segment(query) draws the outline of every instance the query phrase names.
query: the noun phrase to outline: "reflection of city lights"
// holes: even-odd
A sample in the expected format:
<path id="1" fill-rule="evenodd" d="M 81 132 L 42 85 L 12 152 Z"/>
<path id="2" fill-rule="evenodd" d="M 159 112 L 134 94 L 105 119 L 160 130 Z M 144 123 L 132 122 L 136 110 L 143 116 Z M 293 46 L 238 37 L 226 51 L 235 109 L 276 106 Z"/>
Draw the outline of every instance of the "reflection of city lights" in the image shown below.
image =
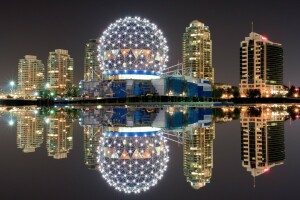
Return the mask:
<path id="1" fill-rule="evenodd" d="M 268 168 L 265 168 L 264 167 L 263 172 L 267 172 L 271 169 Z"/>
<path id="2" fill-rule="evenodd" d="M 112 136 L 104 136 L 100 141 L 98 162 L 99 164 L 99 169 L 104 179 L 117 190 L 127 193 L 139 193 L 147 190 L 152 186 L 156 185 L 158 181 L 163 177 L 163 173 L 166 172 L 168 160 L 169 162 L 167 141 L 163 138 L 161 134 L 142 136 L 130 137 L 116 136 L 119 135 L 123 135 L 126 133 L 119 133 Z"/>
<path id="3" fill-rule="evenodd" d="M 8 126 L 13 126 L 14 124 L 14 122 L 11 118 L 11 120 L 9 120 L 8 124 L 10 125 Z"/>
<path id="4" fill-rule="evenodd" d="M 49 124 L 50 121 L 49 118 L 45 118 L 45 123 L 48 124 Z"/>

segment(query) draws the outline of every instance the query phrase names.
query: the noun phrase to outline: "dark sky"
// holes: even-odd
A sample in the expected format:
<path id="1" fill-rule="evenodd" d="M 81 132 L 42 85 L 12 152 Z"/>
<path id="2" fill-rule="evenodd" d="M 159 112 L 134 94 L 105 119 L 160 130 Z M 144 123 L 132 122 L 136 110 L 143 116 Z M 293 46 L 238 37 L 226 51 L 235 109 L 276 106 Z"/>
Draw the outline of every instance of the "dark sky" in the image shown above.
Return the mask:
<path id="1" fill-rule="evenodd" d="M 239 80 L 239 43 L 251 30 L 251 21 L 254 21 L 254 31 L 267 36 L 271 41 L 282 43 L 284 47 L 284 80 L 287 85 L 289 81 L 296 85 L 300 85 L 300 80 L 298 79 L 300 62 L 299 58 L 300 30 L 299 22 L 300 16 L 299 7 L 296 0 L 260 0 L 242 1 L 224 0 L 220 1 L 210 0 L 194 0 L 174 1 L 153 0 L 149 1 L 143 0 L 136 1 L 126 0 L 121 1 L 115 0 L 86 0 L 82 1 L 34 0 L 19 1 L 15 0 L 1 2 L 0 11 L 0 70 L 0 87 L 4 86 L 11 79 L 17 79 L 17 66 L 18 60 L 27 54 L 37 55 L 46 64 L 48 52 L 58 48 L 68 49 L 75 62 L 75 79 L 76 83 L 83 78 L 84 45 L 88 39 L 99 37 L 109 24 L 122 17 L 129 16 L 139 16 L 148 19 L 152 22 L 156 23 L 166 36 L 170 50 L 169 55 L 170 59 L 169 66 L 181 60 L 181 38 L 186 26 L 194 19 L 198 19 L 210 27 L 213 41 L 213 64 L 215 68 L 216 82 L 224 82 L 237 85 Z"/>

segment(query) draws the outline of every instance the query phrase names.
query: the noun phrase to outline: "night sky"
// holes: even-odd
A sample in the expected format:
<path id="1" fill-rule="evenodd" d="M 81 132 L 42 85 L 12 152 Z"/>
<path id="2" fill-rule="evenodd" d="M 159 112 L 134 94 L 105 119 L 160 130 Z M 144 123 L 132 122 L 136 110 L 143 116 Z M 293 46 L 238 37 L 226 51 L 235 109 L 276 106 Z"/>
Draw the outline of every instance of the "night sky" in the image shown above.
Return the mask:
<path id="1" fill-rule="evenodd" d="M 224 1 L 204 0 L 186 0 L 178 2 L 173 1 L 153 0 L 149 1 L 109 0 L 60 1 L 56 0 L 30 0 L 22 1 L 11 0 L 3 2 L 0 7 L 0 70 L 0 87 L 6 86 L 9 80 L 17 78 L 17 66 L 18 60 L 27 54 L 36 55 L 46 64 L 48 52 L 60 48 L 67 49 L 74 59 L 75 83 L 77 83 L 83 78 L 84 46 L 88 39 L 98 38 L 108 25 L 117 19 L 127 16 L 139 16 L 143 18 L 147 18 L 154 23 L 163 31 L 168 42 L 170 60 L 168 65 L 173 65 L 182 60 L 182 48 L 181 39 L 184 31 L 191 21 L 197 19 L 210 27 L 213 43 L 213 64 L 215 68 L 216 82 L 222 82 L 237 85 L 239 80 L 239 44 L 251 30 L 251 21 L 254 21 L 254 31 L 268 37 L 271 41 L 283 44 L 284 50 L 284 82 L 299 85 L 300 62 L 299 58 L 300 30 L 299 22 L 300 16 L 299 8 L 297 1 L 287 0 L 264 0 L 238 1 L 228 0 Z"/>

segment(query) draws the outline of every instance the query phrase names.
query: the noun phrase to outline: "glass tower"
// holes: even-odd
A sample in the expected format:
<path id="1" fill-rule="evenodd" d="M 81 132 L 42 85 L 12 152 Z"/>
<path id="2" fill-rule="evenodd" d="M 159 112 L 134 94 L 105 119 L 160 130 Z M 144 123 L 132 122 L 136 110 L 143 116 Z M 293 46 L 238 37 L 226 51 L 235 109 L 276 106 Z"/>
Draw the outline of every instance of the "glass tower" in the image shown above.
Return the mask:
<path id="1" fill-rule="evenodd" d="M 24 58 L 19 60 L 18 67 L 18 91 L 20 95 L 27 96 L 34 96 L 37 91 L 39 91 L 43 90 L 45 77 L 45 69 L 44 65 L 41 60 L 38 60 L 36 56 L 32 55 L 26 55 Z"/>
<path id="2" fill-rule="evenodd" d="M 17 118 L 17 144 L 18 148 L 22 149 L 24 153 L 36 152 L 35 151 L 36 148 L 40 147 L 43 142 L 43 130 L 44 132 L 43 123 L 43 117 L 40 115 L 35 114 L 33 110 L 21 110 L 16 114 Z"/>
<path id="3" fill-rule="evenodd" d="M 68 54 L 68 50 L 58 49 L 57 48 L 54 52 L 50 52 L 49 54 L 48 61 L 48 73 L 47 71 L 48 76 L 47 78 L 49 86 L 49 89 L 54 90 L 58 93 L 65 93 L 68 88 L 72 87 L 73 83 L 73 78 L 74 74 L 73 69 L 73 58 Z"/>
<path id="4" fill-rule="evenodd" d="M 288 114 L 280 112 L 272 111 L 271 108 L 265 107 L 257 107 L 255 108 L 242 108 L 241 117 L 241 152 L 242 166 L 246 168 L 250 172 L 253 177 L 260 175 L 270 170 L 270 168 L 279 165 L 283 164 L 285 157 L 284 130 L 284 121 Z"/>
<path id="5" fill-rule="evenodd" d="M 212 176 L 213 160 L 213 141 L 215 137 L 215 127 L 214 123 L 209 126 L 210 127 L 193 128 L 189 130 L 185 130 L 183 134 L 184 138 L 183 143 L 183 152 L 184 156 L 183 160 L 184 164 L 184 175 L 186 176 L 187 180 L 191 185 L 195 189 L 199 189 L 203 187 L 208 183 L 209 183 Z"/>
<path id="6" fill-rule="evenodd" d="M 183 64 L 185 71 L 186 75 L 191 75 L 196 78 L 203 79 L 208 79 L 212 83 L 214 83 L 214 69 L 212 65 L 212 42 L 209 27 L 204 25 L 205 24 L 196 20 L 191 22 L 189 27 L 186 28 L 186 32 L 183 35 Z"/>
<path id="7" fill-rule="evenodd" d="M 270 41 L 265 37 L 254 32 L 251 32 L 249 36 L 244 39 L 240 44 L 240 92 L 242 97 L 246 97 L 249 90 L 259 90 L 262 97 L 270 97 L 276 95 L 283 95 L 283 49 L 281 44 L 275 43 Z"/>
<path id="8" fill-rule="evenodd" d="M 85 46 L 85 51 L 84 70 L 84 80 L 97 80 L 101 79 L 102 73 L 101 71 L 100 73 L 100 69 L 98 57 L 98 51 L 99 41 L 95 39 L 90 39 L 88 43 Z"/>

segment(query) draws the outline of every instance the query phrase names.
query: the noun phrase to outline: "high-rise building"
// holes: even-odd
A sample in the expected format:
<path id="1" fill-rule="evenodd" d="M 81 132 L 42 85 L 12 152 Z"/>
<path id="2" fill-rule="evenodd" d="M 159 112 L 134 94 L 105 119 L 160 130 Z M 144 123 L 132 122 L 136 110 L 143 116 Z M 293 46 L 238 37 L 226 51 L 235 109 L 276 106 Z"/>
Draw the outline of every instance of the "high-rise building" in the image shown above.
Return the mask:
<path id="1" fill-rule="evenodd" d="M 196 20 L 190 23 L 190 26 L 186 28 L 186 32 L 183 35 L 183 66 L 186 70 L 185 69 L 185 73 L 190 73 L 193 77 L 201 79 L 208 79 L 212 83 L 214 83 L 214 69 L 212 65 L 212 42 L 209 27 L 204 25 L 205 24 L 201 22 Z"/>
<path id="2" fill-rule="evenodd" d="M 56 159 L 60 159 L 67 158 L 67 155 L 69 152 L 73 147 L 73 132 L 72 119 L 67 116 L 65 112 L 61 112 L 52 117 L 47 118 L 47 146 L 48 156 L 52 156 Z"/>
<path id="3" fill-rule="evenodd" d="M 101 74 L 100 70 L 98 54 L 98 50 L 99 42 L 97 39 L 90 39 L 88 43 L 85 46 L 85 52 L 84 71 L 84 80 L 97 80 L 101 79 L 102 72 Z"/>
<path id="4" fill-rule="evenodd" d="M 99 146 L 100 142 L 100 138 L 102 135 L 103 130 L 103 126 L 84 125 L 84 156 L 85 164 L 88 168 L 89 169 L 97 169 L 98 165 L 99 165 L 97 160 L 98 156 L 98 154 L 97 150 Z"/>
<path id="5" fill-rule="evenodd" d="M 241 150 L 242 166 L 246 168 L 250 172 L 253 177 L 260 175 L 270 170 L 270 168 L 279 165 L 283 164 L 285 157 L 284 130 L 284 121 L 289 113 L 284 112 L 272 111 L 271 108 L 265 107 L 258 107 L 250 109 L 242 108 L 240 120 L 241 126 Z"/>
<path id="6" fill-rule="evenodd" d="M 184 131 L 183 149 L 184 159 L 183 158 L 184 174 L 188 181 L 194 189 L 199 189 L 203 187 L 208 183 L 209 183 L 212 176 L 213 160 L 213 141 L 215 137 L 215 124 L 213 123 L 208 127 L 194 128 Z"/>
<path id="7" fill-rule="evenodd" d="M 250 36 L 245 38 L 240 44 L 240 93 L 242 97 L 247 96 L 247 92 L 253 90 L 259 90 L 262 97 L 267 97 L 278 95 L 282 95 L 284 91 L 283 90 L 283 49 L 281 44 L 275 43 L 270 41 L 265 37 L 261 35 L 251 31 Z"/>
<path id="8" fill-rule="evenodd" d="M 32 55 L 26 55 L 24 58 L 19 60 L 18 67 L 18 92 L 20 95 L 27 96 L 34 96 L 36 92 L 43 90 L 43 88 L 45 81 L 45 69 L 44 65 L 41 60 L 38 60 L 36 56 Z"/>
<path id="9" fill-rule="evenodd" d="M 36 114 L 31 110 L 22 110 L 16 114 L 17 120 L 17 147 L 23 150 L 24 153 L 36 152 L 35 151 L 36 148 L 40 147 L 43 142 L 43 130 L 44 132 L 43 123 L 43 117 Z"/>
<path id="10" fill-rule="evenodd" d="M 49 54 L 48 61 L 47 83 L 49 84 L 49 88 L 50 90 L 54 90 L 58 93 L 65 93 L 67 89 L 68 88 L 72 87 L 73 83 L 73 78 L 74 74 L 73 69 L 73 58 L 68 54 L 68 50 L 58 49 L 57 48 L 54 52 L 50 52 Z"/>

